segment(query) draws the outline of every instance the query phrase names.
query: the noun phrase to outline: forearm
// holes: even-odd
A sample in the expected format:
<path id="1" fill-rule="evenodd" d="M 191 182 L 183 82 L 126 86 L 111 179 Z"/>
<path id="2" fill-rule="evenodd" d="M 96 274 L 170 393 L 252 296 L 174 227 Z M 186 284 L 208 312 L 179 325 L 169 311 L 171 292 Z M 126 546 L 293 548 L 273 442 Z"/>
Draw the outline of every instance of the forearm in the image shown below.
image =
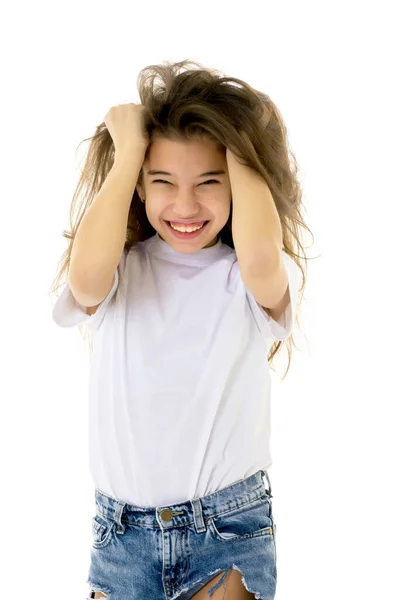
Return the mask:
<path id="1" fill-rule="evenodd" d="M 256 171 L 239 163 L 233 153 L 227 150 L 227 161 L 232 192 L 233 209 L 232 214 L 232 235 L 239 263 L 241 268 L 251 268 L 260 266 L 265 269 L 270 265 L 275 266 L 280 259 L 281 250 L 283 246 L 282 231 L 278 212 L 267 183 Z"/>
<path id="2" fill-rule="evenodd" d="M 128 154 L 115 161 L 100 190 L 85 213 L 76 233 L 72 248 L 69 275 L 69 280 L 85 305 L 88 301 L 94 304 L 97 297 L 100 302 L 109 286 L 123 251 L 126 238 L 127 222 L 131 202 L 142 163 L 144 158 L 139 152 Z"/>

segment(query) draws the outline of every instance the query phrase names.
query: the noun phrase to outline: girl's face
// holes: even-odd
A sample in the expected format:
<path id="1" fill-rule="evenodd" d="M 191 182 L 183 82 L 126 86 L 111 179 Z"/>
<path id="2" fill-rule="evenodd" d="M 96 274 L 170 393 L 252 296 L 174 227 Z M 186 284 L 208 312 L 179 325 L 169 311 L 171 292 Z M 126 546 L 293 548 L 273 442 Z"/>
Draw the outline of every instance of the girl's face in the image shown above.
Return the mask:
<path id="1" fill-rule="evenodd" d="M 207 248 L 217 243 L 218 234 L 228 221 L 231 203 L 231 189 L 226 159 L 226 152 L 219 150 L 214 142 L 206 138 L 201 140 L 191 141 L 184 140 L 174 141 L 159 138 L 153 141 L 149 149 L 148 156 L 143 165 L 142 186 L 137 186 L 138 192 L 145 201 L 146 213 L 150 223 L 159 234 L 161 238 L 177 251 L 183 253 L 193 253 L 203 248 Z M 189 224 L 196 220 L 198 227 L 203 221 L 208 221 L 194 238 L 178 237 L 170 227 L 171 220 L 175 224 L 180 221 Z"/>

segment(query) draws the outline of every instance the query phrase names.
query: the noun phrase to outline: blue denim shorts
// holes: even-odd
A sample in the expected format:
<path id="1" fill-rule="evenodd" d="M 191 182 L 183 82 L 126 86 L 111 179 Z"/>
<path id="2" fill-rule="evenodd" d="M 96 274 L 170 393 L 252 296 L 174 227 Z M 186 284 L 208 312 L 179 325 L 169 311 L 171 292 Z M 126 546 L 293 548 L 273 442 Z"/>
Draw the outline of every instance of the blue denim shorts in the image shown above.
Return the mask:
<path id="1" fill-rule="evenodd" d="M 92 520 L 92 543 L 88 582 L 90 588 L 88 598 L 94 598 L 94 592 L 101 592 L 110 600 L 188 600 L 220 572 L 222 576 L 209 592 L 210 599 L 218 587 L 223 585 L 229 569 L 234 568 L 241 572 L 243 585 L 259 600 L 271 600 L 275 597 L 277 580 L 275 536 L 276 530 L 272 512 L 272 498 L 270 481 L 266 471 L 260 470 L 251 476 L 206 496 L 173 505 L 152 508 L 133 505 L 115 499 L 95 489 L 96 513 Z"/>

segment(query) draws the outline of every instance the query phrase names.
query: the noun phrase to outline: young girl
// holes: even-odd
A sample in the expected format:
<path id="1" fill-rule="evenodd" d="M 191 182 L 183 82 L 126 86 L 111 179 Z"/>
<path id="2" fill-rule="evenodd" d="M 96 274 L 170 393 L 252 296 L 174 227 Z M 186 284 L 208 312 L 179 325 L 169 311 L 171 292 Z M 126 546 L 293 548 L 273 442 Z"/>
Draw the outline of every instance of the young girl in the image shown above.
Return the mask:
<path id="1" fill-rule="evenodd" d="M 279 112 L 269 97 L 240 80 L 223 76 L 192 61 L 148 67 L 140 73 L 138 83 L 141 105 L 129 104 L 112 107 L 92 138 L 85 166 L 73 199 L 74 209 L 80 192 L 84 191 L 62 263 L 55 284 L 68 269 L 68 280 L 54 307 L 53 318 L 60 327 L 87 326 L 94 343 L 89 386 L 89 434 L 90 468 L 95 485 L 95 507 L 89 577 L 89 598 L 132 599 L 274 599 L 277 579 L 275 533 L 270 479 L 270 361 L 283 342 L 291 340 L 300 292 L 304 287 L 304 272 L 298 257 L 300 225 L 308 229 L 301 218 L 301 191 L 289 158 L 286 130 Z"/>

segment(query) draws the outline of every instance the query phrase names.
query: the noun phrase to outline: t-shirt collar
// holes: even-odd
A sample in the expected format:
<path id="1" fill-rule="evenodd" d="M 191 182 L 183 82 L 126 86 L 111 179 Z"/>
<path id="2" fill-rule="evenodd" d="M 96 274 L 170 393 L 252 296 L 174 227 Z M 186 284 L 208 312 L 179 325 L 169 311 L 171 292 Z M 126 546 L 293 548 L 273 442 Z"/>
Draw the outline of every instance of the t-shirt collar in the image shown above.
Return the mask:
<path id="1" fill-rule="evenodd" d="M 172 261 L 187 264 L 209 264 L 213 262 L 218 258 L 225 254 L 226 250 L 233 251 L 223 243 L 219 235 L 217 243 L 210 247 L 200 249 L 194 253 L 182 253 L 177 251 L 161 238 L 157 231 L 155 235 L 148 239 L 145 243 L 147 251 L 152 254 L 163 257 Z"/>

